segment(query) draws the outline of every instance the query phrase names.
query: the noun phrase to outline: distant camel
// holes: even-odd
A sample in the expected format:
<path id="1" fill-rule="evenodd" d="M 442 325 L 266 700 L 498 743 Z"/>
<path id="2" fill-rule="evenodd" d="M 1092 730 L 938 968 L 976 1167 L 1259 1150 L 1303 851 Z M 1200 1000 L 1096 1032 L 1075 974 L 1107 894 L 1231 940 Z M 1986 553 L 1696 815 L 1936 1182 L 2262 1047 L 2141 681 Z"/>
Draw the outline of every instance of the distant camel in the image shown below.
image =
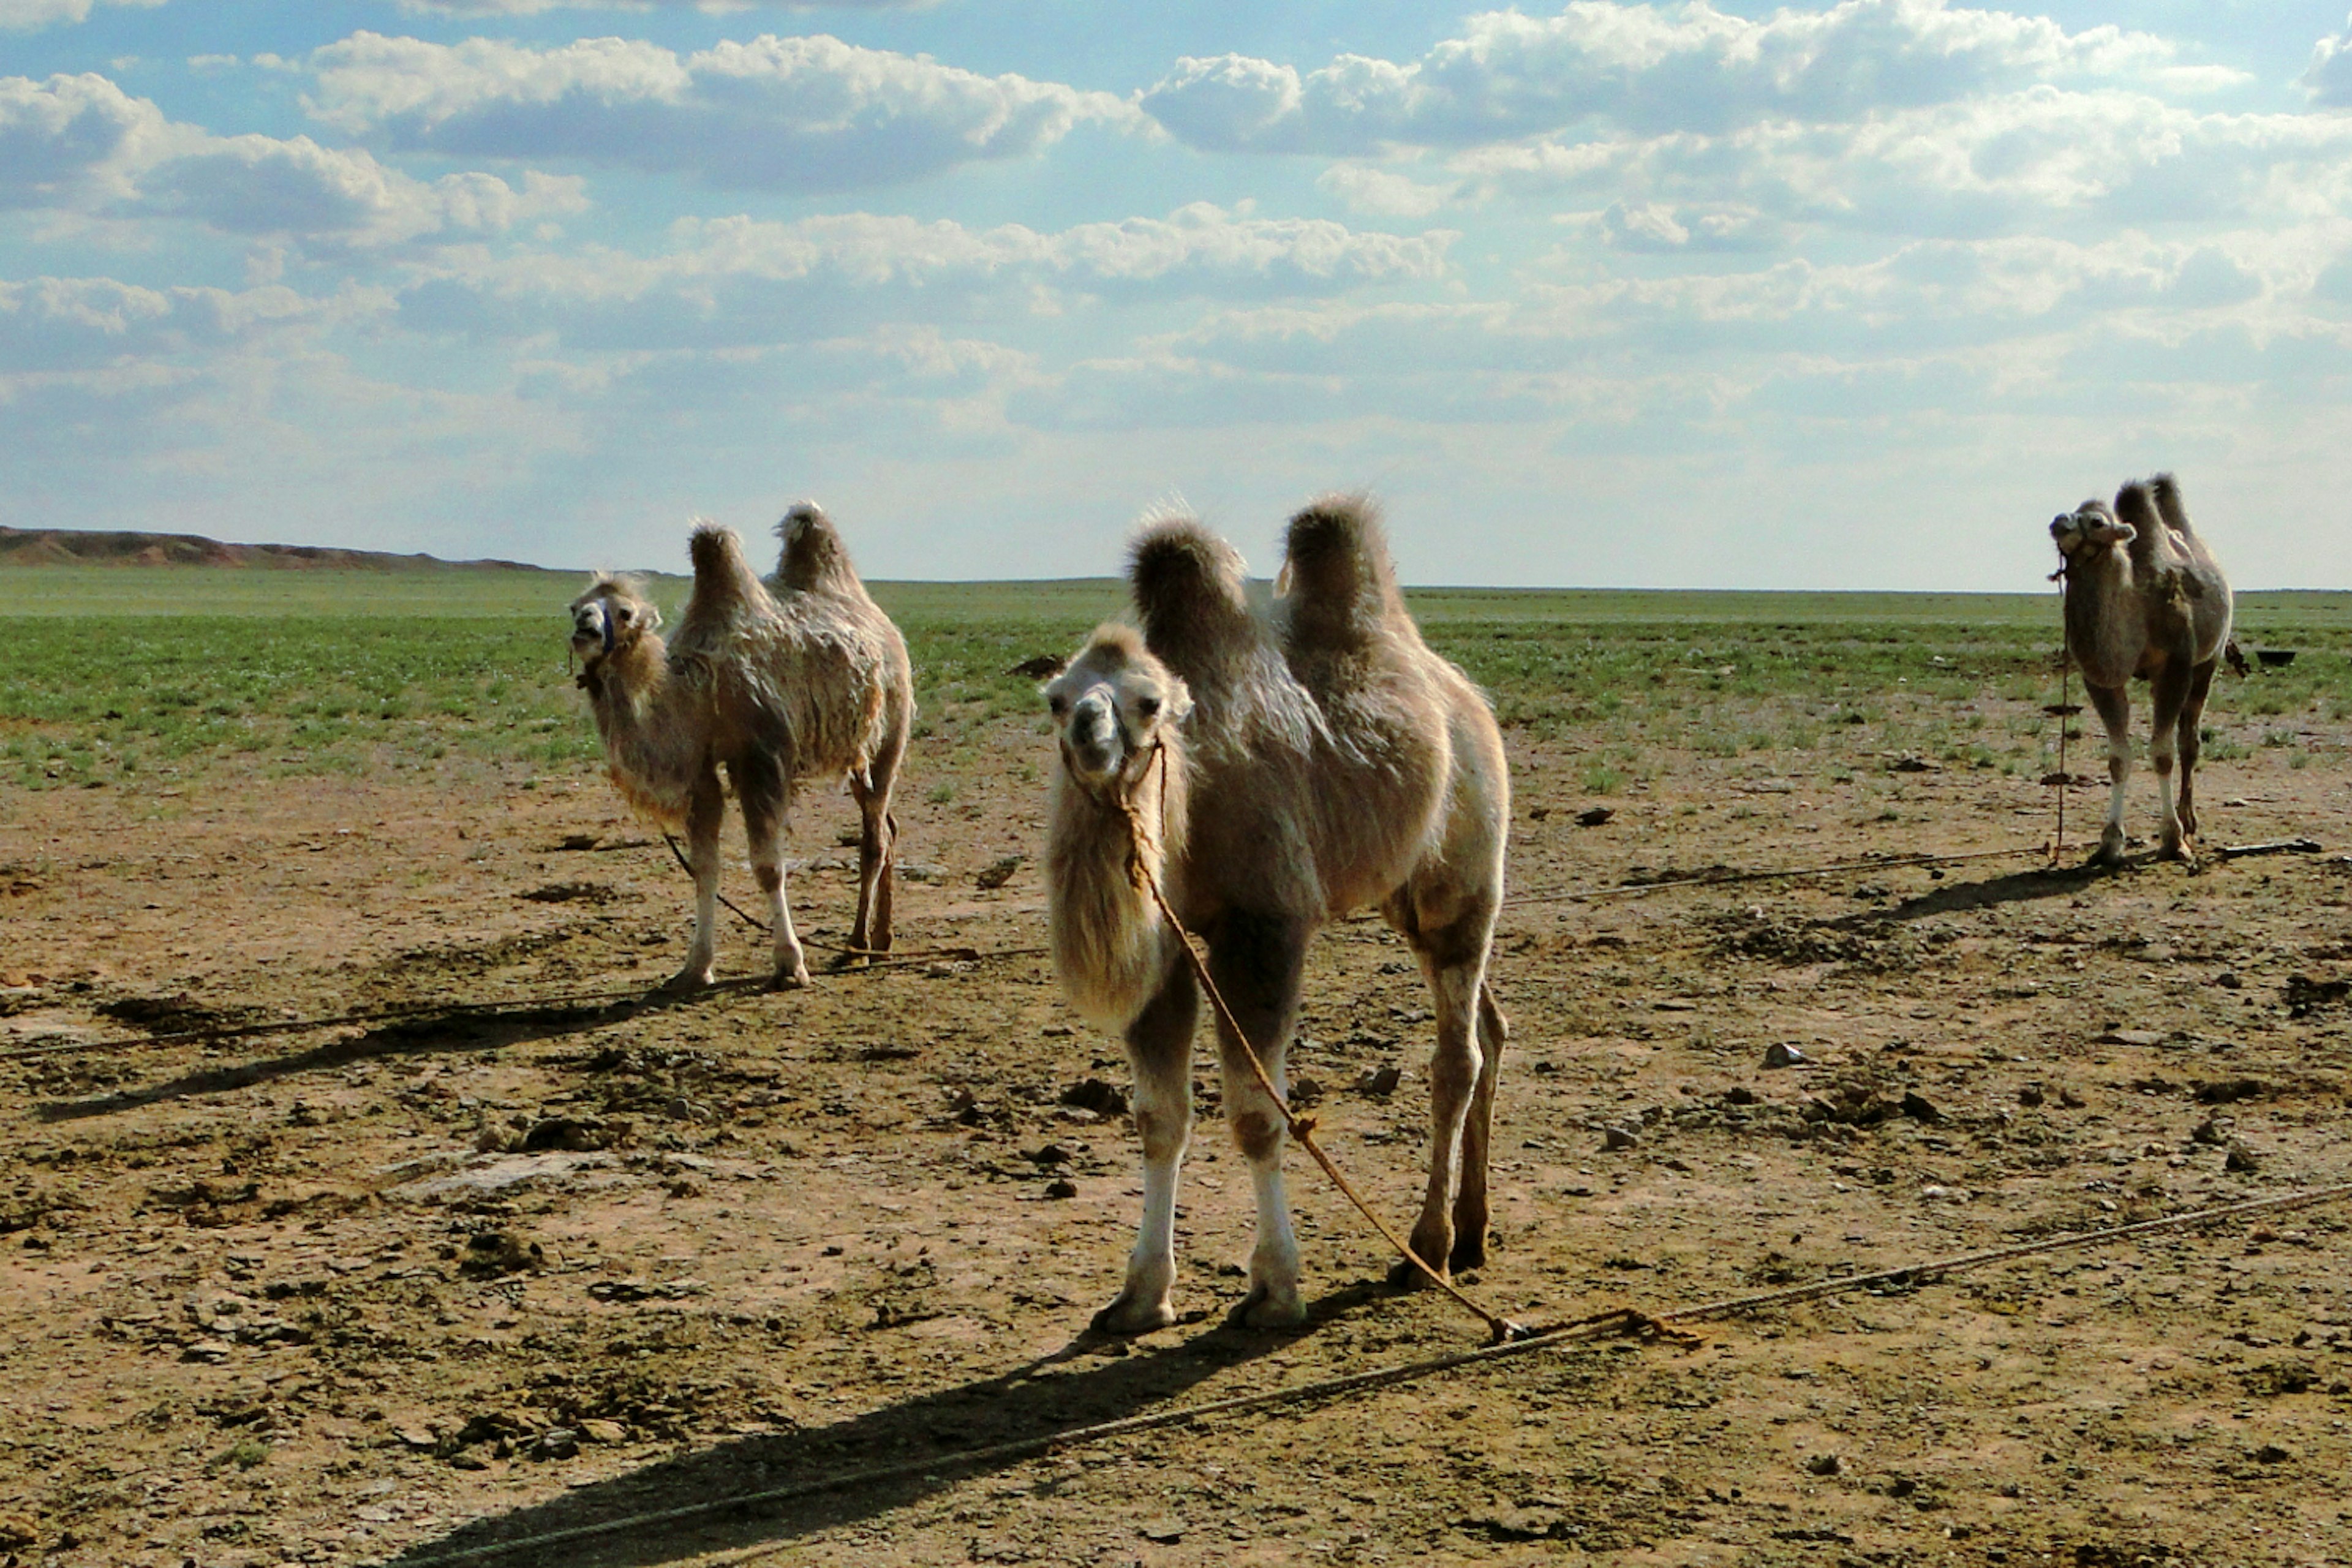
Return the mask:
<path id="1" fill-rule="evenodd" d="M 2132 763 L 2127 681 L 2137 677 L 2149 681 L 2153 709 L 2150 755 L 2160 784 L 2163 857 L 2194 860 L 2193 774 L 2200 752 L 2200 724 L 2218 661 L 2229 641 L 2233 608 L 2231 591 L 2212 552 L 2192 530 L 2172 475 L 2161 473 L 2150 480 L 2126 483 L 2111 506 L 2095 498 L 2053 520 L 2050 529 L 2063 559 L 2066 643 L 2106 731 L 2113 792 L 2095 863 L 2117 864 L 2124 850 L 2123 812 Z M 2169 784 L 2176 751 L 2181 763 L 2177 809 Z"/>
<path id="2" fill-rule="evenodd" d="M 1433 1133 L 1425 1200 L 1411 1245 L 1438 1272 L 1477 1266 L 1486 1255 L 1488 1131 L 1507 1026 L 1486 976 L 1502 891 L 1508 784 L 1499 732 L 1484 698 L 1458 668 L 1428 649 L 1402 602 L 1383 534 L 1367 501 L 1344 496 L 1316 501 L 1293 518 L 1271 619 L 1252 613 L 1234 550 L 1189 518 L 1150 522 L 1134 545 L 1129 581 L 1143 630 L 1105 626 L 1045 689 L 1060 736 L 1047 858 L 1052 950 L 1065 988 L 1087 1018 L 1123 1036 L 1136 1079 L 1135 1117 L 1144 1155 L 1144 1216 L 1120 1294 L 1094 1319 L 1097 1328 L 1129 1334 L 1172 1323 L 1173 1219 L 1179 1166 L 1191 1132 L 1191 1047 L 1197 1007 L 1196 979 L 1156 908 L 1130 880 L 1128 802 L 1145 826 L 1136 851 L 1163 883 L 1179 917 L 1205 941 L 1214 981 L 1279 1087 L 1298 1012 L 1306 948 L 1318 927 L 1373 903 L 1412 947 L 1435 999 L 1437 1043 L 1431 1065 Z M 1248 1291 L 1234 1316 L 1252 1327 L 1303 1321 L 1298 1256 L 1280 1172 L 1286 1125 L 1220 1020 L 1221 1072 L 1227 1119 L 1252 1171 L 1258 1215 Z M 1401 1262 L 1391 1278 L 1410 1285 L 1422 1276 Z"/>
<path id="3" fill-rule="evenodd" d="M 804 986 L 810 976 L 786 902 L 782 846 L 793 789 L 801 779 L 846 777 L 862 814 L 859 895 L 850 945 L 853 958 L 889 949 L 896 826 L 888 808 L 913 716 L 910 667 L 901 635 L 865 591 L 834 526 L 814 505 L 797 505 L 777 527 L 784 547 L 772 590 L 753 573 L 733 531 L 702 522 L 690 538 L 695 584 L 674 642 L 659 637 L 660 616 L 634 580 L 601 574 L 572 605 L 573 647 L 614 784 L 636 811 L 667 827 L 686 829 L 698 896 L 693 945 L 671 988 L 703 987 L 713 980 L 723 764 L 740 804 L 755 876 L 772 908 L 774 984 Z"/>

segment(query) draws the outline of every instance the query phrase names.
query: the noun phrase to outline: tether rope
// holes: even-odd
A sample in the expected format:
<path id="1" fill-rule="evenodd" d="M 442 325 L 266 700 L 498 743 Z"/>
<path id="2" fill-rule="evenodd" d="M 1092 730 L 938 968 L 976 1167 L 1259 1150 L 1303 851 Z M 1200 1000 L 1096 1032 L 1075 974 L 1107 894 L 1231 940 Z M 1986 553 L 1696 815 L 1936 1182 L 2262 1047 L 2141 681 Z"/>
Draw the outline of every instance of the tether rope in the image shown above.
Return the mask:
<path id="1" fill-rule="evenodd" d="M 2258 1214 L 2284 1212 L 2352 1197 L 2352 1182 L 1990 1249 L 1866 1274 L 1851 1275 L 1651 1314 L 1625 1307 L 1537 1330 L 1507 1342 L 1273 1390 L 1193 1404 L 1013 1441 L 962 1450 L 426 1556 L 386 1560 L 399 1568 L 452 1568 L 631 1531 L 782 1504 L 835 1492 L 1037 1457 L 1056 1451 L 1246 1412 L 1339 1397 L 1564 1345 L 1623 1335 L 1689 1344 L 1697 1338 L 1675 1329 L 1678 1323 L 1715 1321 L 1890 1285 L 1916 1286 L 1964 1271 L 2028 1256 L 2094 1247 L 2168 1231 L 2196 1229 Z"/>

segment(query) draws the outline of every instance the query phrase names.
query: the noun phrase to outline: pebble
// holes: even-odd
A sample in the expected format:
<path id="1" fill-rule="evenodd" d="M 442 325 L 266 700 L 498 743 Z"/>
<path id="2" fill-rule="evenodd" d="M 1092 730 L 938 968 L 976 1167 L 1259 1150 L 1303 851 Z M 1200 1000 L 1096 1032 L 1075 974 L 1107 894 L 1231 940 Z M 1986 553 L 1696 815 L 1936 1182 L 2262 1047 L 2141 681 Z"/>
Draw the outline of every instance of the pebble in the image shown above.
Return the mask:
<path id="1" fill-rule="evenodd" d="M 1063 1089 L 1058 1097 L 1058 1103 L 1066 1107 L 1091 1111 L 1099 1116 L 1109 1118 L 1126 1116 L 1129 1109 L 1128 1092 L 1119 1086 L 1099 1079 L 1088 1078 L 1080 1080 Z"/>
<path id="2" fill-rule="evenodd" d="M 1611 1151 L 1621 1151 L 1637 1147 L 1640 1142 L 1639 1135 L 1631 1130 L 1614 1125 L 1605 1125 L 1602 1130 L 1604 1138 L 1604 1149 Z"/>
<path id="3" fill-rule="evenodd" d="M 1767 1068 L 1781 1068 L 1807 1063 L 1810 1059 L 1800 1048 L 1788 1044 L 1777 1042 L 1768 1047 L 1761 1064 Z"/>
<path id="4" fill-rule="evenodd" d="M 2238 1173 L 2252 1173 L 2260 1170 L 2260 1163 L 2256 1155 L 2243 1144 L 2236 1144 L 2231 1148 L 2225 1159 L 2224 1167 L 2227 1172 Z"/>
<path id="5" fill-rule="evenodd" d="M 531 1458 L 543 1460 L 569 1459 L 577 1454 L 580 1434 L 572 1428 L 553 1427 L 541 1434 L 531 1444 L 527 1451 Z"/>
<path id="6" fill-rule="evenodd" d="M 1807 1460 L 1805 1468 L 1812 1475 L 1823 1477 L 1835 1476 L 1843 1472 L 1842 1459 L 1835 1454 L 1820 1454 L 1812 1457 Z"/>

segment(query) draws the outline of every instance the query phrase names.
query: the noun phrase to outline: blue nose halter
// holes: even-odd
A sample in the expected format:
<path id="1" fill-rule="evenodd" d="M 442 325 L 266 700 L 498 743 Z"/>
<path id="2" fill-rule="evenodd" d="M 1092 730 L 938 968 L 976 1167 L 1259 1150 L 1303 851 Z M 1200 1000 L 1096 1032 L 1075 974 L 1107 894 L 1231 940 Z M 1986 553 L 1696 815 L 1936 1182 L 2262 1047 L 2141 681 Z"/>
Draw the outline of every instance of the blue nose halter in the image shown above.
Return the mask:
<path id="1" fill-rule="evenodd" d="M 613 650 L 614 644 L 614 620 L 609 605 L 602 608 L 600 615 L 604 653 L 609 655 Z"/>

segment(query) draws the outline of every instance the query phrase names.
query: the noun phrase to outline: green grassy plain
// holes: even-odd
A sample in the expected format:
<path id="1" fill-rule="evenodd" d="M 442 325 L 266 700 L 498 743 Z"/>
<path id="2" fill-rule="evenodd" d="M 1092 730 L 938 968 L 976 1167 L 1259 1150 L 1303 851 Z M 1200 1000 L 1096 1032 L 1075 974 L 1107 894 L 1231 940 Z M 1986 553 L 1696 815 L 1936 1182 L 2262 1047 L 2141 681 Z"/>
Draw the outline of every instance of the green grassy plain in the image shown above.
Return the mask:
<path id="1" fill-rule="evenodd" d="M 35 790 L 192 777 L 226 765 L 280 773 L 425 772 L 455 763 L 570 773 L 592 765 L 597 746 L 567 668 L 565 605 L 584 581 L 581 573 L 436 568 L 262 572 L 215 569 L 40 567 L 6 573 L 19 620 L 0 695 L 0 780 Z M 1736 759 L 1758 773 L 1839 774 L 1861 756 L 1908 750 L 1949 764 L 2040 772 L 2056 736 L 2040 707 L 2055 699 L 2056 595 L 1437 589 L 1410 594 L 1432 642 L 1487 687 L 1507 726 L 1581 748 L 1586 791 L 1606 795 L 1687 755 Z M 909 637 L 927 735 L 962 751 L 983 723 L 1035 715 L 1034 683 L 1004 672 L 1033 654 L 1066 652 L 1124 602 L 1115 580 L 1031 583 L 876 583 L 874 592 Z M 2299 743 L 2304 725 L 2352 721 L 2352 594 L 2242 594 L 2240 641 L 2301 650 L 2294 666 L 2242 682 L 2225 676 L 2208 724 L 2215 752 Z M 655 592 L 674 615 L 688 584 L 666 577 Z"/>

